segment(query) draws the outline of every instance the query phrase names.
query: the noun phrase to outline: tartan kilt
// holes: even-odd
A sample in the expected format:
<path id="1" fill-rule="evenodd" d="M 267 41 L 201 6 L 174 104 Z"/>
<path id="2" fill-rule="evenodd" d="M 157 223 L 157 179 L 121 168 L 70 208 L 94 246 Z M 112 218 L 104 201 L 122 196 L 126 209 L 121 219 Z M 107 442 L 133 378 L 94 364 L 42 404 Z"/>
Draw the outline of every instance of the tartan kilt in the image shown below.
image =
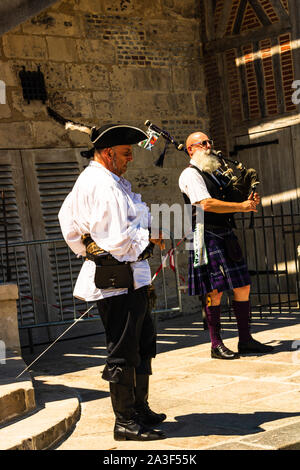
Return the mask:
<path id="1" fill-rule="evenodd" d="M 202 296 L 216 289 L 219 293 L 236 288 L 245 286 L 251 283 L 247 265 L 244 258 L 238 262 L 234 262 L 226 255 L 224 237 L 230 237 L 238 243 L 238 239 L 231 229 L 215 229 L 214 227 L 213 232 L 210 230 L 205 230 L 204 237 L 207 252 L 208 264 L 197 267 L 193 267 L 194 257 L 194 250 L 190 250 L 189 255 L 188 289 L 189 295 L 198 295 Z"/>

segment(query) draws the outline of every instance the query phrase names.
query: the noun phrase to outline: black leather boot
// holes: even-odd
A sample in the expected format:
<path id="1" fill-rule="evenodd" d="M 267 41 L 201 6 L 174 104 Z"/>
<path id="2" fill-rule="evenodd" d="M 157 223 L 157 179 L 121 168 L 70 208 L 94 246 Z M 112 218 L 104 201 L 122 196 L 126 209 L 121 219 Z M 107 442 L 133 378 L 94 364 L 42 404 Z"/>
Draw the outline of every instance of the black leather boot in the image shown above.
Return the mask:
<path id="1" fill-rule="evenodd" d="M 167 416 L 163 413 L 158 414 L 152 411 L 149 406 L 148 402 L 149 380 L 149 375 L 141 374 L 136 374 L 135 402 L 135 409 L 138 415 L 139 421 L 146 425 L 153 425 L 161 423 L 165 420 Z"/>
<path id="2" fill-rule="evenodd" d="M 160 431 L 153 430 L 146 427 L 138 421 L 134 406 L 135 402 L 134 385 L 134 376 L 135 372 L 134 368 L 125 368 L 121 379 L 123 383 L 114 383 L 110 382 L 110 389 L 112 406 L 116 419 L 114 429 L 114 439 L 119 441 L 124 440 L 144 441 L 164 439 L 166 435 Z"/>

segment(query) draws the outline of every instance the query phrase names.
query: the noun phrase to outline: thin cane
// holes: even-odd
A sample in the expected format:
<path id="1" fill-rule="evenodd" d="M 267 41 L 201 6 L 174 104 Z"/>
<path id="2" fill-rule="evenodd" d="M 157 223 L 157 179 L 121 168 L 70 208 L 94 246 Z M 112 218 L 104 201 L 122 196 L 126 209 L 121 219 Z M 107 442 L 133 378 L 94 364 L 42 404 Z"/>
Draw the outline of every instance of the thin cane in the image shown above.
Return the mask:
<path id="1" fill-rule="evenodd" d="M 95 305 L 94 303 L 90 308 L 86 311 L 72 324 L 52 343 L 51 343 L 49 347 L 44 350 L 36 359 L 19 374 L 16 378 L 18 378 L 26 371 L 43 355 L 62 337 L 63 336 L 79 321 L 83 318 L 83 316 L 87 314 Z"/>

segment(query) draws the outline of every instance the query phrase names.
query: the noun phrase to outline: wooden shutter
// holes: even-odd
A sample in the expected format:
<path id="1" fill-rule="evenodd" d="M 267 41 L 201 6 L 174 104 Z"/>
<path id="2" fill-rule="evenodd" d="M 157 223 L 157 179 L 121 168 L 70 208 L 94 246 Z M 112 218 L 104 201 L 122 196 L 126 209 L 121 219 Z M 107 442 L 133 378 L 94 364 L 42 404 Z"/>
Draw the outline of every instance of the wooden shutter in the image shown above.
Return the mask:
<path id="1" fill-rule="evenodd" d="M 41 150 L 25 150 L 21 152 L 27 194 L 32 223 L 33 236 L 35 240 L 54 240 L 62 237 L 58 219 L 58 212 L 64 200 L 72 188 L 78 176 L 83 169 L 83 164 L 87 162 L 81 157 L 78 149 L 43 149 Z M 47 321 L 58 321 L 64 319 L 73 318 L 75 309 L 79 307 L 82 303 L 75 301 L 73 294 L 73 290 L 76 279 L 82 264 L 82 259 L 77 259 L 64 242 L 43 245 L 37 254 L 43 275 L 45 304 L 47 304 Z"/>
<path id="2" fill-rule="evenodd" d="M 11 282 L 17 282 L 19 287 L 19 293 L 20 301 L 18 301 L 20 322 L 24 324 L 33 322 L 35 317 L 35 311 L 32 296 L 32 289 L 30 277 L 30 249 L 26 251 L 22 244 L 24 240 L 32 240 L 33 236 L 31 226 L 29 210 L 27 202 L 25 185 L 20 152 L 16 151 L 0 150 L 0 190 L 4 191 L 5 203 L 5 208 L 1 199 L 1 218 L 4 223 L 4 211 L 6 214 L 6 221 L 8 241 L 9 244 L 21 244 L 9 249 L 9 265 L 11 269 Z M 0 224 L 1 261 L 0 282 L 7 282 L 7 270 L 6 272 L 7 261 L 5 245 L 5 229 L 4 224 Z"/>

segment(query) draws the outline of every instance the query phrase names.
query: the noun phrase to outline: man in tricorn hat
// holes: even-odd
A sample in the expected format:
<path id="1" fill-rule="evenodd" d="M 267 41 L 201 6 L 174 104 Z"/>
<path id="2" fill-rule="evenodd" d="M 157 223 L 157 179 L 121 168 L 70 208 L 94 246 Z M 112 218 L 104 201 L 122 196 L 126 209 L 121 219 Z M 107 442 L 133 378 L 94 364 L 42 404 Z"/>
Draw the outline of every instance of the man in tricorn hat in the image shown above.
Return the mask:
<path id="1" fill-rule="evenodd" d="M 149 375 L 151 375 L 151 360 L 156 354 L 156 334 L 148 303 L 148 289 L 151 282 L 150 268 L 147 259 L 152 253 L 154 243 L 160 242 L 149 239 L 150 214 L 148 207 L 141 200 L 141 195 L 132 192 L 130 183 L 122 177 L 132 159 L 132 145 L 146 139 L 147 135 L 139 129 L 128 125 L 109 124 L 98 129 L 92 128 L 91 139 L 94 146 L 92 152 L 83 154 L 88 157 L 93 153 L 93 158 L 86 169 L 80 174 L 71 192 L 65 200 L 58 215 L 63 235 L 70 248 L 77 254 L 87 258 L 79 274 L 74 290 L 74 296 L 87 301 L 96 301 L 105 331 L 108 356 L 102 377 L 109 382 L 112 406 L 115 416 L 114 439 L 119 440 L 135 440 L 140 441 L 162 439 L 166 437 L 161 431 L 154 430 L 153 426 L 162 422 L 167 415 L 153 412 L 148 406 Z"/>

